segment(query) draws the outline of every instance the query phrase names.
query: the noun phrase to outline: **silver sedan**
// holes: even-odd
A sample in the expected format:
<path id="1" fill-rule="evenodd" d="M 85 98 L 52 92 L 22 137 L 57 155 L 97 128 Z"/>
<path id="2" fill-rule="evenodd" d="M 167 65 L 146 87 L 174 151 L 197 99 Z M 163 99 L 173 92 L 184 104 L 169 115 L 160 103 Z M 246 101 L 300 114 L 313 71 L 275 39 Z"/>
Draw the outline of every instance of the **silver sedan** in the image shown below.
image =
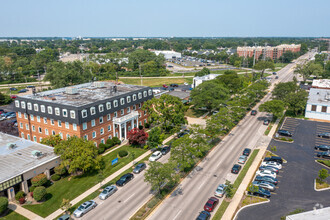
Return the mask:
<path id="1" fill-rule="evenodd" d="M 105 188 L 104 189 L 100 194 L 99 197 L 101 200 L 105 200 L 106 199 L 117 191 L 119 189 L 114 185 L 110 185 L 112 186 L 109 186 Z"/>

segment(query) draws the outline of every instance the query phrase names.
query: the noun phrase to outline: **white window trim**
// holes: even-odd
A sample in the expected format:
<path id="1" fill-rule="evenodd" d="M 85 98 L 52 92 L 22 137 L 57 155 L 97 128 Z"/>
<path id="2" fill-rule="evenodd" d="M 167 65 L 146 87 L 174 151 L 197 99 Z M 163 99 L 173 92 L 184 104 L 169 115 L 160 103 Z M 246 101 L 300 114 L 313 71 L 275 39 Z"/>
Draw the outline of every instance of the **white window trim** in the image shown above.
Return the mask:
<path id="1" fill-rule="evenodd" d="M 106 105 L 107 110 L 111 109 L 111 102 L 107 102 Z"/>
<path id="2" fill-rule="evenodd" d="M 27 103 L 27 106 L 28 110 L 32 110 L 32 103 L 28 102 L 30 103 Z"/>
<path id="3" fill-rule="evenodd" d="M 85 121 L 83 124 L 83 130 L 87 130 L 88 125 L 87 124 Z M 86 125 L 85 129 L 84 126 L 84 125 Z"/>
<path id="4" fill-rule="evenodd" d="M 131 101 L 131 97 L 129 96 L 128 95 L 126 99 L 127 103 L 130 103 Z"/>
<path id="5" fill-rule="evenodd" d="M 20 107 L 20 103 L 17 99 L 15 102 L 15 107 L 19 108 Z"/>
<path id="6" fill-rule="evenodd" d="M 91 107 L 90 110 L 91 115 L 95 115 L 96 114 L 96 110 L 95 107 Z"/>
<path id="7" fill-rule="evenodd" d="M 21 108 L 25 109 L 26 108 L 25 103 L 24 101 L 21 101 Z"/>
<path id="8" fill-rule="evenodd" d="M 137 95 L 135 94 L 133 94 L 133 101 L 136 101 L 137 97 Z"/>
<path id="9" fill-rule="evenodd" d="M 91 127 L 92 127 L 96 126 L 95 119 L 91 120 Z"/>
<path id="10" fill-rule="evenodd" d="M 68 113 L 67 109 L 62 109 L 62 113 L 63 117 L 68 117 Z"/>
<path id="11" fill-rule="evenodd" d="M 76 131 L 77 131 L 77 124 L 73 123 L 72 126 L 73 126 L 73 130 Z"/>
<path id="12" fill-rule="evenodd" d="M 123 105 L 125 104 L 125 99 L 123 98 L 120 99 L 120 104 Z"/>
<path id="13" fill-rule="evenodd" d="M 114 107 L 118 107 L 118 100 L 114 100 L 113 103 Z"/>
<path id="14" fill-rule="evenodd" d="M 103 104 L 100 104 L 99 107 L 99 112 L 103 112 L 104 110 L 104 108 Z"/>
<path id="15" fill-rule="evenodd" d="M 34 111 L 38 111 L 39 109 L 39 108 L 38 104 L 34 104 L 33 107 L 34 107 Z"/>
<path id="16" fill-rule="evenodd" d="M 73 119 L 75 119 L 75 111 L 74 110 L 70 110 L 70 117 Z"/>
<path id="17" fill-rule="evenodd" d="M 52 114 L 53 112 L 53 110 L 51 106 L 49 106 L 47 107 L 48 113 L 48 114 Z"/>
<path id="18" fill-rule="evenodd" d="M 87 110 L 85 109 L 81 111 L 82 117 L 82 118 L 86 118 L 87 116 Z M 84 115 L 84 113 L 85 113 L 85 114 Z"/>
<path id="19" fill-rule="evenodd" d="M 41 112 L 45 113 L 45 105 L 41 105 L 40 108 Z"/>
<path id="20" fill-rule="evenodd" d="M 55 115 L 60 116 L 60 109 L 59 108 L 55 108 Z"/>

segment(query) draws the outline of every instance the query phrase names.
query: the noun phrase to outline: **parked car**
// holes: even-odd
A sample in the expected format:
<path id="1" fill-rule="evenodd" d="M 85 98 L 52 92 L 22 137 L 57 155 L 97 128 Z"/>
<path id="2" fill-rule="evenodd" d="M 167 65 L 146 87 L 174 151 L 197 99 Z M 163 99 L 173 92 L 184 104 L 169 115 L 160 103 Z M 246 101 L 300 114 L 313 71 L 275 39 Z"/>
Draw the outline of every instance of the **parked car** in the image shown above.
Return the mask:
<path id="1" fill-rule="evenodd" d="M 227 185 L 223 184 L 220 184 L 217 188 L 214 195 L 217 197 L 221 197 L 220 198 L 224 196 L 226 191 Z"/>
<path id="2" fill-rule="evenodd" d="M 209 220 L 211 215 L 210 213 L 206 211 L 202 211 L 203 212 L 200 212 L 199 216 L 195 219 L 197 220 Z"/>
<path id="3" fill-rule="evenodd" d="M 316 148 L 314 149 L 322 151 L 326 151 L 330 150 L 330 146 L 326 145 L 319 145 L 314 147 Z"/>
<path id="4" fill-rule="evenodd" d="M 330 133 L 329 132 L 325 132 L 325 133 L 318 134 L 318 137 L 326 138 L 330 138 Z"/>
<path id="5" fill-rule="evenodd" d="M 278 132 L 277 133 L 282 136 L 285 136 L 292 137 L 292 135 L 289 131 L 285 130 L 278 130 Z"/>
<path id="6" fill-rule="evenodd" d="M 275 75 L 275 79 L 278 79 L 280 77 L 276 76 Z"/>
<path id="7" fill-rule="evenodd" d="M 128 174 L 125 174 L 122 176 L 121 177 L 117 182 L 116 180 L 116 185 L 119 186 L 123 186 L 128 183 L 128 182 L 134 178 L 134 175 L 130 173 L 126 173 Z"/>
<path id="8" fill-rule="evenodd" d="M 273 161 L 263 161 L 261 164 L 261 166 L 270 166 L 274 167 L 278 169 L 282 169 L 282 165 L 280 163 Z"/>
<path id="9" fill-rule="evenodd" d="M 328 152 L 319 152 L 317 153 L 317 157 L 318 157 L 326 159 L 330 159 L 330 151 L 326 151 Z"/>
<path id="10" fill-rule="evenodd" d="M 168 146 L 164 147 L 161 149 L 161 151 L 162 155 L 166 155 L 170 150 L 170 147 Z"/>
<path id="11" fill-rule="evenodd" d="M 278 184 L 278 182 L 277 178 L 275 178 L 268 176 L 256 176 L 255 181 L 265 181 L 273 184 L 276 185 Z"/>
<path id="12" fill-rule="evenodd" d="M 170 84 L 171 87 L 178 87 L 178 84 Z"/>
<path id="13" fill-rule="evenodd" d="M 232 169 L 231 172 L 231 173 L 238 174 L 241 168 L 241 165 L 235 164 Z"/>
<path id="14" fill-rule="evenodd" d="M 5 113 L 4 109 L 0 109 L 0 114 L 1 114 Z"/>
<path id="15" fill-rule="evenodd" d="M 269 198 L 271 195 L 271 193 L 267 190 L 266 190 L 262 188 L 260 186 L 258 191 L 253 193 L 253 195 L 257 195 L 261 197 L 265 197 Z M 250 194 L 252 193 L 250 192 L 249 192 Z"/>
<path id="16" fill-rule="evenodd" d="M 204 210 L 209 212 L 213 211 L 213 210 L 219 202 L 219 201 L 220 200 L 215 197 L 211 197 L 204 206 Z"/>
<path id="17" fill-rule="evenodd" d="M 243 164 L 246 162 L 247 158 L 247 156 L 243 155 L 239 157 L 238 162 L 238 163 Z"/>
<path id="18" fill-rule="evenodd" d="M 28 89 L 22 89 L 17 92 L 19 93 L 24 93 L 28 91 Z"/>
<path id="19" fill-rule="evenodd" d="M 263 123 L 265 125 L 269 125 L 270 121 L 269 119 L 265 119 Z"/>
<path id="20" fill-rule="evenodd" d="M 146 168 L 146 164 L 144 163 L 140 163 L 136 165 L 133 171 L 133 173 L 137 174 L 141 172 Z"/>
<path id="21" fill-rule="evenodd" d="M 266 161 L 272 161 L 276 162 L 280 164 L 283 164 L 283 159 L 280 157 L 273 156 L 271 157 L 267 157 L 263 160 Z"/>
<path id="22" fill-rule="evenodd" d="M 247 148 L 246 147 L 243 151 L 243 155 L 248 156 L 249 156 L 250 152 L 251 154 L 251 149 Z"/>
<path id="23" fill-rule="evenodd" d="M 6 115 L 8 116 L 6 117 L 7 119 L 16 118 L 16 114 L 15 113 L 13 114 Z"/>
<path id="24" fill-rule="evenodd" d="M 163 88 L 167 88 L 169 87 L 165 84 L 163 84 Z"/>
<path id="25" fill-rule="evenodd" d="M 258 170 L 256 173 L 257 176 L 269 176 L 275 178 L 276 178 L 276 173 L 273 172 L 269 170 L 261 170 L 263 171 Z"/>
<path id="26" fill-rule="evenodd" d="M 12 99 L 16 99 L 17 97 L 17 95 L 12 95 L 10 96 Z"/>
<path id="27" fill-rule="evenodd" d="M 259 169 L 261 171 L 265 170 L 269 170 L 277 174 L 279 173 L 279 169 L 276 168 L 271 166 L 260 166 Z"/>
<path id="28" fill-rule="evenodd" d="M 67 214 L 65 215 L 64 215 L 58 218 L 57 220 L 72 220 L 71 216 Z"/>
<path id="29" fill-rule="evenodd" d="M 251 113 L 251 115 L 255 116 L 257 113 L 257 111 L 256 110 L 252 110 Z"/>
<path id="30" fill-rule="evenodd" d="M 76 218 L 82 217 L 85 214 L 96 207 L 97 205 L 95 201 L 94 200 L 90 200 L 90 201 L 85 202 L 76 209 L 73 214 Z"/>
<path id="31" fill-rule="evenodd" d="M 149 157 L 149 161 L 152 161 L 150 162 L 155 161 L 156 161 L 162 157 L 162 153 L 160 151 L 156 151 Z"/>
<path id="32" fill-rule="evenodd" d="M 180 138 L 184 136 L 185 135 L 189 134 L 189 131 L 183 131 L 179 133 L 178 133 L 177 137 Z"/>
<path id="33" fill-rule="evenodd" d="M 114 185 L 110 185 L 112 186 L 108 186 L 105 188 L 104 189 L 100 194 L 99 197 L 101 200 L 105 200 L 106 199 L 117 191 L 119 189 Z"/>
<path id="34" fill-rule="evenodd" d="M 185 86 L 189 85 L 186 81 L 184 84 L 185 85 L 187 85 Z"/>
<path id="35" fill-rule="evenodd" d="M 35 88 L 35 86 L 31 85 L 29 85 L 25 88 Z"/>
<path id="36" fill-rule="evenodd" d="M 10 91 L 17 91 L 17 88 L 10 88 Z"/>
<path id="37" fill-rule="evenodd" d="M 277 73 L 275 72 L 273 72 L 273 75 L 277 75 Z"/>
<path id="38" fill-rule="evenodd" d="M 275 185 L 271 183 L 264 181 L 253 181 L 252 184 L 259 187 L 263 188 L 270 191 L 275 191 Z"/>

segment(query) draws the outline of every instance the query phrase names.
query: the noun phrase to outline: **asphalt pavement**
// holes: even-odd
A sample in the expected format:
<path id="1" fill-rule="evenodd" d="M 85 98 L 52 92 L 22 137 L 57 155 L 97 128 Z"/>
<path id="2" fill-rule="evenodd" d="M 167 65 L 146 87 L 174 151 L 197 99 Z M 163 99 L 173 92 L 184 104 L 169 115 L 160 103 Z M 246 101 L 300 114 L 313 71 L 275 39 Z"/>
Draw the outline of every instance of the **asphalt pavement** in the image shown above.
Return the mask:
<path id="1" fill-rule="evenodd" d="M 293 135 L 294 143 L 289 143 L 272 140 L 269 146 L 277 146 L 277 154 L 287 160 L 287 163 L 283 165 L 282 171 L 279 175 L 278 180 L 279 180 L 278 187 L 275 192 L 271 197 L 269 203 L 254 206 L 243 209 L 238 215 L 237 220 L 248 220 L 252 219 L 257 220 L 262 220 L 266 219 L 273 220 L 277 220 L 291 212 L 297 209 L 303 209 L 307 211 L 313 210 L 314 207 L 319 208 L 321 204 L 324 207 L 330 207 L 330 191 L 328 190 L 319 192 L 314 190 L 314 180 L 318 175 L 318 170 L 325 168 L 325 167 L 315 162 L 315 152 L 314 147 L 318 141 L 317 135 L 319 127 L 330 127 L 330 123 L 319 122 L 294 119 L 289 119 Z M 284 124 L 289 125 L 286 122 Z"/>

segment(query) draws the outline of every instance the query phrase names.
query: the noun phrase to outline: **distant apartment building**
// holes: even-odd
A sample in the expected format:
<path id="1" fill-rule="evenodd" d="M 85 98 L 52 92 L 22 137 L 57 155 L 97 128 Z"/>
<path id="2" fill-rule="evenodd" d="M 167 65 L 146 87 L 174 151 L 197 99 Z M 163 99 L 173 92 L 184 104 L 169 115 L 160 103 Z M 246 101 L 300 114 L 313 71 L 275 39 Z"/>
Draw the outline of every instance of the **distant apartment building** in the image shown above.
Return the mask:
<path id="1" fill-rule="evenodd" d="M 127 133 L 133 128 L 144 125 L 147 121 L 147 112 L 141 109 L 144 102 L 153 98 L 153 90 L 149 87 L 122 84 L 121 86 L 110 82 L 94 82 L 42 92 L 30 95 L 17 97 L 15 101 L 15 110 L 17 113 L 17 120 L 20 137 L 37 142 L 50 135 L 60 135 L 61 139 L 66 139 L 72 136 L 76 136 L 92 141 L 97 145 L 101 143 L 105 143 L 108 138 L 117 137 L 122 140 L 127 138 Z"/>
<path id="2" fill-rule="evenodd" d="M 241 47 L 237 47 L 237 54 L 241 57 L 253 57 L 255 53 L 255 57 L 257 61 L 260 57 L 266 56 L 264 57 L 269 58 L 270 58 L 274 60 L 280 58 L 285 52 L 290 51 L 295 52 L 299 52 L 300 50 L 301 45 L 299 43 L 298 45 L 294 44 L 282 44 L 274 47 L 268 46 L 255 46 L 251 47 L 247 46 Z"/>

